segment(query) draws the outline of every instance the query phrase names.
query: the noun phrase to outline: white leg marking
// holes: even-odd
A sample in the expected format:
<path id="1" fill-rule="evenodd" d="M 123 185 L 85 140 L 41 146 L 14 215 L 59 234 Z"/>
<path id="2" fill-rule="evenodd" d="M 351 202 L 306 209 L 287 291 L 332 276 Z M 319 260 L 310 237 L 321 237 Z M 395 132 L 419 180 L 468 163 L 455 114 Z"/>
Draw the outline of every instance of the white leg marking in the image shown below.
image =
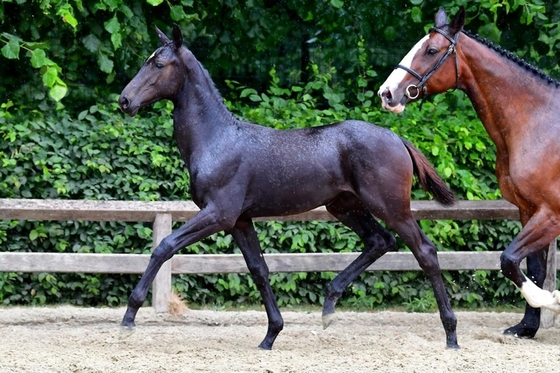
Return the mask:
<path id="1" fill-rule="evenodd" d="M 556 313 L 560 313 L 560 291 L 556 290 L 552 292 L 547 291 L 540 288 L 531 281 L 525 276 L 526 280 L 520 289 L 521 293 L 529 304 L 530 305 L 535 308 L 545 308 L 550 310 Z"/>

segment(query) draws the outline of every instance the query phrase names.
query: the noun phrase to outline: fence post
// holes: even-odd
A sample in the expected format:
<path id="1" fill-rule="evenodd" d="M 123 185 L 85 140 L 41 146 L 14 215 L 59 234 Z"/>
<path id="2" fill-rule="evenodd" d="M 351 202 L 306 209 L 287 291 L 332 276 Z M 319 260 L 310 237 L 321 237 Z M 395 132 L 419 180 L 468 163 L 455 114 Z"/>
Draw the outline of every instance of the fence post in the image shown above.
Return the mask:
<path id="1" fill-rule="evenodd" d="M 169 260 L 163 264 L 155 278 L 152 285 L 152 305 L 156 313 L 165 313 L 169 311 L 169 305 L 171 293 L 171 281 L 172 277 L 171 266 L 171 260 Z M 157 214 L 154 221 L 153 228 L 153 249 L 155 249 L 162 240 L 172 232 L 172 214 Z"/>
<path id="2" fill-rule="evenodd" d="M 550 243 L 548 250 L 547 259 L 547 271 L 545 280 L 543 285 L 543 289 L 551 291 L 556 290 L 556 286 L 557 268 L 556 264 L 557 246 L 557 238 Z M 549 328 L 554 326 L 556 314 L 552 311 L 542 308 L 541 311 L 541 317 L 540 326 L 543 328 Z"/>

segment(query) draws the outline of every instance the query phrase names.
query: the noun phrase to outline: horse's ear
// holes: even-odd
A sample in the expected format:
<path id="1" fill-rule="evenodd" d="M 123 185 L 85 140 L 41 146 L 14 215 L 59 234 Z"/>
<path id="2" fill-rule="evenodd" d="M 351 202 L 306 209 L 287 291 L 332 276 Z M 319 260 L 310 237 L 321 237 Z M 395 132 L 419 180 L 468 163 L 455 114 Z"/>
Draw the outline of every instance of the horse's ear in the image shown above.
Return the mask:
<path id="1" fill-rule="evenodd" d="M 447 23 L 447 15 L 444 8 L 442 7 L 440 7 L 435 17 L 435 26 L 436 28 L 440 28 L 444 27 Z"/>
<path id="2" fill-rule="evenodd" d="M 156 26 L 155 28 L 156 30 L 157 35 L 159 39 L 163 46 L 171 42 L 169 38 Z"/>
<path id="3" fill-rule="evenodd" d="M 182 47 L 183 43 L 183 38 L 182 33 L 179 26 L 176 24 L 174 24 L 173 27 L 172 35 L 173 37 L 173 42 L 176 50 L 180 49 Z"/>
<path id="4" fill-rule="evenodd" d="M 459 10 L 455 16 L 452 20 L 450 24 L 450 27 L 452 34 L 456 34 L 456 33 L 461 31 L 464 25 L 465 19 L 465 10 L 463 6 L 461 6 Z"/>

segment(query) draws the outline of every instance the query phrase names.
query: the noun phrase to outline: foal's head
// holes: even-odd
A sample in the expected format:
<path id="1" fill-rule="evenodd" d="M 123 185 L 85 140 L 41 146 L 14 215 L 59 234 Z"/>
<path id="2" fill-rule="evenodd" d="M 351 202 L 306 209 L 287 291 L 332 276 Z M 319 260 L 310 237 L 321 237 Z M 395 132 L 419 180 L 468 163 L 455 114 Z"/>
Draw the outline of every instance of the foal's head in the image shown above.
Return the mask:
<path id="1" fill-rule="evenodd" d="M 173 99 L 181 89 L 185 79 L 186 70 L 184 66 L 184 54 L 188 51 L 183 46 L 183 38 L 180 30 L 178 26 L 174 25 L 172 34 L 174 39 L 171 40 L 161 31 L 156 27 L 157 34 L 163 46 L 157 49 L 145 62 L 137 74 L 123 90 L 118 101 L 122 111 L 134 117 L 138 110 L 142 107 L 163 99 Z"/>
<path id="2" fill-rule="evenodd" d="M 397 113 L 403 111 L 406 104 L 422 98 L 429 94 L 439 93 L 455 87 L 458 83 L 459 75 L 455 45 L 463 27 L 465 19 L 465 12 L 462 7 L 448 25 L 445 9 L 440 8 L 435 18 L 435 27 L 431 29 L 429 34 L 423 37 L 409 52 L 381 86 L 378 93 L 382 101 L 383 108 Z"/>

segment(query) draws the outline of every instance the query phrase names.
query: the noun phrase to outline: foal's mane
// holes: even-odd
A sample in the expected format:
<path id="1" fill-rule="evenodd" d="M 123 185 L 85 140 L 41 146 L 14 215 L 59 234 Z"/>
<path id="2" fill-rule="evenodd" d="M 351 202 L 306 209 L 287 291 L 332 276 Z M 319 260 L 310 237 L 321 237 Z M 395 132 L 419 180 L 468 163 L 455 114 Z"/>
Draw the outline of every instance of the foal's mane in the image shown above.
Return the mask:
<path id="1" fill-rule="evenodd" d="M 560 82 L 559 82 L 551 77 L 546 73 L 540 69 L 532 65 L 513 53 L 508 51 L 488 40 L 470 32 L 463 30 L 462 32 L 469 37 L 477 41 L 500 54 L 533 74 L 538 76 L 549 84 L 554 84 L 556 88 L 560 88 Z"/>
<path id="2" fill-rule="evenodd" d="M 196 63 L 202 74 L 204 78 L 208 83 L 209 90 L 204 92 L 204 99 L 213 102 L 204 102 L 209 107 L 215 108 L 217 105 L 222 114 L 227 116 L 236 121 L 239 121 L 227 107 L 222 96 L 216 86 L 214 82 L 209 73 L 198 59 L 194 55 L 189 49 L 185 47 L 192 57 Z M 173 42 L 166 44 L 167 46 L 173 43 Z"/>

